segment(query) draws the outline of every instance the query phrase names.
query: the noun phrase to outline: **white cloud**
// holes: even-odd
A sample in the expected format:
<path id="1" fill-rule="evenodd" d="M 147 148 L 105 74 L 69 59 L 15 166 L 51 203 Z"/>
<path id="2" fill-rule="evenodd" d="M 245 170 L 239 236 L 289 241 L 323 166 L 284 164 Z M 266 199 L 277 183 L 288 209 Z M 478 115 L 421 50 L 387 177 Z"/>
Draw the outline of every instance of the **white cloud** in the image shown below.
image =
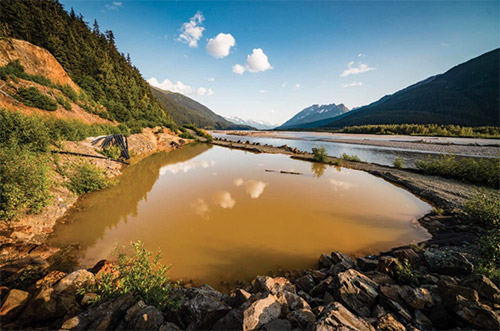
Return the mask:
<path id="1" fill-rule="evenodd" d="M 243 185 L 244 181 L 242 178 L 237 178 L 233 180 L 233 183 L 237 186 L 239 186 Z"/>
<path id="2" fill-rule="evenodd" d="M 190 48 L 191 47 L 198 47 L 198 42 L 202 35 L 205 29 L 202 25 L 204 18 L 201 12 L 199 10 L 190 20 L 189 22 L 185 22 L 180 29 L 181 33 L 178 38 L 178 40 L 188 44 Z"/>
<path id="3" fill-rule="evenodd" d="M 210 82 L 215 82 L 216 78 L 215 80 L 215 77 L 209 77 L 207 80 Z"/>
<path id="4" fill-rule="evenodd" d="M 123 3 L 120 1 L 114 1 L 112 2 L 110 3 L 112 4 L 107 4 L 105 5 L 106 9 L 113 10 L 117 10 L 122 7 Z"/>
<path id="5" fill-rule="evenodd" d="M 198 198 L 195 202 L 191 204 L 191 208 L 192 207 L 196 214 L 205 219 L 209 219 L 210 209 L 207 203 L 202 198 Z"/>
<path id="6" fill-rule="evenodd" d="M 352 87 L 356 87 L 364 85 L 361 83 L 363 82 L 353 82 L 351 83 L 343 84 L 342 86 L 343 88 Z"/>
<path id="7" fill-rule="evenodd" d="M 223 191 L 218 191 L 220 192 L 216 192 L 213 196 L 213 199 L 214 203 L 225 209 L 228 208 L 230 209 L 234 207 L 236 202 L 235 201 L 232 197 L 230 193 L 231 192 Z"/>
<path id="8" fill-rule="evenodd" d="M 185 84 L 181 81 L 173 82 L 168 79 L 166 79 L 160 82 L 154 77 L 151 78 L 146 81 L 151 85 L 158 88 L 187 95 L 210 96 L 214 94 L 214 92 L 211 88 L 201 87 L 195 89 L 190 86 Z"/>
<path id="9" fill-rule="evenodd" d="M 300 89 L 301 88 L 301 84 L 297 83 L 294 85 L 295 90 L 296 89 Z"/>
<path id="10" fill-rule="evenodd" d="M 232 72 L 236 74 L 242 75 L 245 71 L 245 67 L 239 64 L 237 64 L 232 67 Z"/>
<path id="11" fill-rule="evenodd" d="M 252 199 L 257 199 L 263 193 L 265 188 L 265 187 L 269 184 L 261 181 L 251 180 L 246 180 L 246 181 L 241 178 L 236 178 L 233 182 L 237 187 L 244 185 L 246 193 L 248 193 Z"/>
<path id="12" fill-rule="evenodd" d="M 346 76 L 358 74 L 374 70 L 377 70 L 374 68 L 370 67 L 366 64 L 358 63 L 358 67 L 354 66 L 355 61 L 352 61 L 348 63 L 348 69 L 344 70 L 340 77 L 346 77 Z"/>
<path id="13" fill-rule="evenodd" d="M 268 92 L 267 90 L 262 89 L 258 91 L 260 92 L 258 93 L 264 94 Z"/>
<path id="14" fill-rule="evenodd" d="M 330 182 L 334 191 L 343 191 L 348 190 L 355 186 L 354 184 L 344 181 L 337 180 L 333 179 L 329 179 Z"/>
<path id="15" fill-rule="evenodd" d="M 248 55 L 245 66 L 239 64 L 233 65 L 233 72 L 237 74 L 242 74 L 246 71 L 253 72 L 251 73 L 266 71 L 274 68 L 270 64 L 267 56 L 261 48 L 256 48 L 258 49 L 253 49 L 252 54 Z"/>
<path id="16" fill-rule="evenodd" d="M 230 34 L 219 33 L 215 38 L 211 38 L 208 42 L 206 48 L 210 55 L 216 58 L 223 58 L 229 55 L 231 47 L 235 46 L 235 41 L 234 37 Z"/>
<path id="17" fill-rule="evenodd" d="M 362 53 L 360 53 L 359 52 L 358 57 L 365 57 L 366 55 Z"/>

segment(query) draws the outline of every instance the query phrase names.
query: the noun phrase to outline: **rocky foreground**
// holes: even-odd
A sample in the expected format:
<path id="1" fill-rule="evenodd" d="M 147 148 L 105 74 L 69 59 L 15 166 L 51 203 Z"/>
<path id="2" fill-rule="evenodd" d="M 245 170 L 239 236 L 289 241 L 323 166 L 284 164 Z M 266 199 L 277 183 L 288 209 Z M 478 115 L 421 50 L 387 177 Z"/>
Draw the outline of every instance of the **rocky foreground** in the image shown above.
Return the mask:
<path id="1" fill-rule="evenodd" d="M 474 255 L 467 252 L 469 245 L 456 245 L 450 240 L 427 242 L 427 245 L 399 248 L 379 255 L 355 259 L 338 252 L 320 255 L 318 270 L 305 270 L 292 278 L 259 276 L 244 288 L 223 294 L 206 285 L 190 288 L 181 288 L 184 298 L 180 309 L 176 311 L 161 311 L 130 295 L 124 295 L 106 302 L 92 303 L 95 293 L 78 294 L 78 289 L 86 283 L 94 281 L 109 269 L 108 261 L 101 261 L 94 268 L 67 273 L 51 269 L 50 265 L 61 254 L 44 245 L 27 248 L 26 257 L 0 269 L 2 279 L 0 312 L 2 329 L 42 328 L 47 329 L 113 329 L 168 330 L 188 329 L 241 330 L 289 330 L 293 329 L 312 330 L 367 330 L 380 329 L 384 330 L 471 329 L 500 329 L 500 290 L 489 278 L 474 273 Z M 404 260 L 408 261 L 409 274 L 399 267 Z M 438 217 L 428 222 L 440 223 L 448 221 L 446 217 Z"/>

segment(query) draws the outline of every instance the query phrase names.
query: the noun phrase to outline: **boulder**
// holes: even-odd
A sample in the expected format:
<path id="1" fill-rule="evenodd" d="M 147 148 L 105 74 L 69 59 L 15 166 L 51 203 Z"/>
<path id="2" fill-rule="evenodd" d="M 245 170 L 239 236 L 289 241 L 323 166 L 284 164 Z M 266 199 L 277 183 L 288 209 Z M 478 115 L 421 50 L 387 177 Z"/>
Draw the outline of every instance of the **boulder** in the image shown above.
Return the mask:
<path id="1" fill-rule="evenodd" d="M 413 322 L 415 326 L 419 329 L 424 330 L 431 330 L 433 325 L 432 326 L 432 321 L 423 313 L 419 310 L 415 310 L 415 317 Z"/>
<path id="2" fill-rule="evenodd" d="M 383 285 L 379 287 L 380 293 L 380 294 L 385 297 L 397 302 L 401 304 L 403 303 L 403 299 L 402 299 L 401 295 L 403 291 L 402 287 L 398 285 Z"/>
<path id="3" fill-rule="evenodd" d="M 64 292 L 76 292 L 76 290 L 82 286 L 87 283 L 94 283 L 95 279 L 94 275 L 90 272 L 84 269 L 82 269 L 73 272 L 63 278 L 56 284 L 53 291 L 57 294 Z"/>
<path id="4" fill-rule="evenodd" d="M 306 275 L 295 280 L 295 284 L 297 288 L 302 290 L 306 292 L 308 292 L 316 285 L 314 280 L 313 276 L 309 274 L 310 275 Z"/>
<path id="5" fill-rule="evenodd" d="M 158 330 L 163 323 L 164 319 L 162 314 L 156 307 L 152 306 L 147 306 L 138 312 L 132 319 L 128 329 L 137 330 Z"/>
<path id="6" fill-rule="evenodd" d="M 64 316 L 67 312 L 61 308 L 56 299 L 52 297 L 54 290 L 52 287 L 42 287 L 35 293 L 28 303 L 26 307 L 22 313 L 20 319 L 24 325 L 30 325 L 37 322 L 51 319 Z"/>
<path id="7" fill-rule="evenodd" d="M 356 311 L 360 316 L 367 317 L 371 316 L 371 310 L 376 301 L 378 295 L 377 291 L 378 285 L 367 277 L 354 269 L 350 269 L 337 275 L 334 285 L 336 291 L 336 295 L 353 311 Z"/>
<path id="8" fill-rule="evenodd" d="M 392 252 L 395 257 L 400 261 L 402 261 L 407 260 L 411 265 L 415 266 L 417 265 L 419 260 L 419 256 L 413 249 L 409 248 L 405 248 L 401 249 L 398 249 Z"/>
<path id="9" fill-rule="evenodd" d="M 477 291 L 480 296 L 490 301 L 495 303 L 500 304 L 500 291 L 498 287 L 487 277 L 483 275 L 477 274 L 473 274 L 463 279 L 459 285 L 471 288 Z"/>
<path id="10" fill-rule="evenodd" d="M 235 289 L 234 295 L 232 298 L 232 305 L 237 308 L 239 307 L 245 302 L 250 299 L 251 295 L 251 294 L 243 289 L 237 289 L 236 291 Z"/>
<path id="11" fill-rule="evenodd" d="M 446 307 L 454 307 L 454 306 L 464 302 L 479 302 L 479 296 L 477 291 L 473 289 L 455 284 L 451 282 L 443 280 L 438 281 L 438 288 L 443 302 Z"/>
<path id="12" fill-rule="evenodd" d="M 377 330 L 386 331 L 406 331 L 406 330 L 405 326 L 395 319 L 393 315 L 391 314 L 386 314 L 378 319 L 376 328 Z"/>
<path id="13" fill-rule="evenodd" d="M 273 294 L 269 294 L 266 298 L 258 300 L 251 304 L 250 307 L 245 310 L 243 314 L 243 330 L 253 330 L 258 329 L 265 324 L 279 317 L 281 313 L 281 304 L 277 301 L 277 297 Z"/>
<path id="14" fill-rule="evenodd" d="M 42 278 L 38 280 L 35 284 L 37 288 L 46 288 L 53 287 L 56 283 L 67 275 L 66 273 L 59 271 L 54 270 L 50 272 Z"/>
<path id="15" fill-rule="evenodd" d="M 325 268 L 327 269 L 331 267 L 334 263 L 330 255 L 323 253 L 320 255 L 319 262 L 319 267 L 320 269 Z"/>
<path id="16" fill-rule="evenodd" d="M 299 309 L 301 310 L 296 310 L 289 313 L 288 312 L 287 319 L 289 320 L 293 327 L 299 328 L 299 329 L 303 330 L 312 328 L 312 327 L 316 321 L 316 317 L 313 312 L 309 309 Z"/>
<path id="17" fill-rule="evenodd" d="M 292 326 L 290 322 L 288 320 L 280 319 L 276 319 L 262 326 L 260 330 L 271 331 L 287 331 L 292 330 Z"/>
<path id="18" fill-rule="evenodd" d="M 377 271 L 384 274 L 389 275 L 390 277 L 394 277 L 395 271 L 399 262 L 396 258 L 389 256 L 383 256 L 379 258 L 377 267 Z"/>
<path id="19" fill-rule="evenodd" d="M 26 305 L 28 301 L 29 297 L 29 293 L 18 289 L 13 289 L 9 291 L 9 292 L 0 310 L 0 317 L 2 324 L 4 324 L 13 321 L 22 311 Z"/>
<path id="20" fill-rule="evenodd" d="M 270 293 L 274 295 L 277 295 L 285 290 L 289 292 L 296 293 L 296 289 L 294 285 L 287 279 L 283 277 L 276 277 L 274 278 L 266 276 L 257 276 L 252 282 L 252 292 L 255 293 L 259 292 L 266 293 Z"/>
<path id="21" fill-rule="evenodd" d="M 311 296 L 312 296 L 316 297 L 321 295 L 328 290 L 328 289 L 330 285 L 333 281 L 333 277 L 332 276 L 328 276 L 328 277 L 324 279 L 309 292 Z"/>
<path id="22" fill-rule="evenodd" d="M 222 294 L 214 290 L 210 287 L 206 287 L 195 291 L 196 294 L 191 299 L 186 301 L 183 305 L 189 313 L 192 324 L 197 328 L 206 329 L 210 329 L 216 322 L 227 314 L 232 308 L 222 301 Z"/>
<path id="23" fill-rule="evenodd" d="M 421 310 L 425 308 L 429 308 L 433 305 L 433 301 L 431 293 L 426 289 L 421 287 L 419 288 L 413 288 L 409 286 L 403 286 L 401 296 L 408 305 L 414 309 Z"/>
<path id="24" fill-rule="evenodd" d="M 460 274 L 470 274 L 474 269 L 473 264 L 461 253 L 447 249 L 437 249 L 429 248 L 424 251 L 424 257 L 427 264 L 432 271 L 439 273 L 451 275 Z"/>
<path id="25" fill-rule="evenodd" d="M 230 311 L 225 315 L 225 316 L 215 323 L 215 325 L 211 328 L 214 330 L 240 330 L 242 329 L 243 321 L 243 311 L 239 309 L 234 309 Z"/>
<path id="26" fill-rule="evenodd" d="M 309 305 L 305 299 L 298 295 L 294 293 L 286 291 L 285 291 L 278 296 L 278 301 L 285 307 L 286 307 L 286 312 L 300 309 L 311 309 L 310 305 Z"/>
<path id="27" fill-rule="evenodd" d="M 472 302 L 473 303 L 467 302 L 456 311 L 456 314 L 462 319 L 480 329 L 491 330 L 500 330 L 500 315 L 487 307 L 487 306 Z"/>
<path id="28" fill-rule="evenodd" d="M 319 319 L 316 323 L 314 329 L 319 331 L 328 330 L 375 330 L 372 326 L 362 319 L 353 314 L 339 302 L 335 302 L 325 307 Z"/>
<path id="29" fill-rule="evenodd" d="M 399 317 L 406 323 L 410 321 L 411 321 L 412 317 L 411 313 L 400 304 L 397 302 L 388 298 L 381 296 L 379 301 L 382 306 L 389 311 L 396 313 L 398 317 Z"/>
<path id="30" fill-rule="evenodd" d="M 356 262 L 359 269 L 364 272 L 368 271 L 372 271 L 376 269 L 378 265 L 378 260 L 374 259 L 367 258 L 365 257 L 361 257 L 363 258 L 358 258 Z"/>
<path id="31" fill-rule="evenodd" d="M 343 263 L 346 265 L 349 265 L 354 266 L 354 262 L 351 257 L 339 252 L 332 252 L 331 255 L 331 260 L 332 260 L 334 264 Z"/>
<path id="32" fill-rule="evenodd" d="M 175 324 L 171 322 L 165 322 L 164 324 L 160 326 L 159 331 L 180 331 L 181 329 Z"/>

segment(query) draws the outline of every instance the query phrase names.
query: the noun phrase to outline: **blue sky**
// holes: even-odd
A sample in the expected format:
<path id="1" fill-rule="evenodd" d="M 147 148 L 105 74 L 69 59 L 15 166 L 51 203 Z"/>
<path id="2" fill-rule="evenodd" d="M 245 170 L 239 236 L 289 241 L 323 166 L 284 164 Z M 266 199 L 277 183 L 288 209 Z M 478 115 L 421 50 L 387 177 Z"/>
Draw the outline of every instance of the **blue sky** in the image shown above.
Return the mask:
<path id="1" fill-rule="evenodd" d="M 367 104 L 427 77 L 443 72 L 456 65 L 498 47 L 500 43 L 499 11 L 500 1 L 407 1 L 401 2 L 369 1 L 292 1 L 256 1 L 252 2 L 234 1 L 215 2 L 131 1 L 62 1 L 66 11 L 72 7 L 91 25 L 96 18 L 102 30 L 113 30 L 119 51 L 130 54 L 132 61 L 141 71 L 145 79 L 152 79 L 163 87 L 185 93 L 221 115 L 263 120 L 278 124 L 284 122 L 300 110 L 313 104 L 343 103 L 350 108 Z"/>

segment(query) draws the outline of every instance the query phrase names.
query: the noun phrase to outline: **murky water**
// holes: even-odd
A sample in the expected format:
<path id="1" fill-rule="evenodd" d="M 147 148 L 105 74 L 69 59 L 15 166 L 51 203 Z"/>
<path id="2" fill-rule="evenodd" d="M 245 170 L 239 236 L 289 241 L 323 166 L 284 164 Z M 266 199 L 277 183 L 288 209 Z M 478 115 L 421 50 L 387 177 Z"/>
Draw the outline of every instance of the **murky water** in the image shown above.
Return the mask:
<path id="1" fill-rule="evenodd" d="M 90 266 L 100 259 L 110 257 L 116 244 L 125 244 L 141 239 L 149 250 L 161 249 L 164 254 L 164 263 L 172 264 L 171 277 L 220 287 L 221 281 L 249 280 L 258 275 L 281 269 L 299 269 L 313 267 L 321 253 L 337 250 L 353 254 L 369 253 L 388 249 L 397 245 L 423 241 L 431 236 L 413 220 L 430 211 L 430 206 L 406 191 L 369 174 L 363 172 L 294 160 L 285 155 L 257 154 L 206 145 L 191 145 L 176 151 L 156 154 L 128 168 L 116 186 L 86 195 L 68 216 L 68 222 L 57 227 L 51 241 L 58 245 L 80 242 L 79 260 L 82 265 Z M 301 174 L 284 174 L 279 171 L 293 171 Z"/>

